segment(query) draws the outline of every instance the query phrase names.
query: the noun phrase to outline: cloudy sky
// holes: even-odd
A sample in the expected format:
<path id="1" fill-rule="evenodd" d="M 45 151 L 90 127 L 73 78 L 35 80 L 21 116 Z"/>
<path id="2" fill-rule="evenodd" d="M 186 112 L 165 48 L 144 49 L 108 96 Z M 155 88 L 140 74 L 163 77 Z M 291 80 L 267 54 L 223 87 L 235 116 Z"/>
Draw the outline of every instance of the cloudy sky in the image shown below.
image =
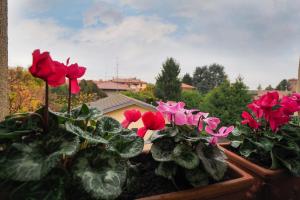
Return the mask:
<path id="1" fill-rule="evenodd" d="M 31 52 L 37 48 L 50 51 L 54 59 L 62 61 L 71 56 L 71 60 L 89 68 L 85 78 L 94 79 L 110 78 L 116 75 L 116 60 L 119 64 L 119 76 L 125 77 L 134 76 L 153 83 L 166 57 L 173 57 L 180 63 L 182 75 L 187 72 L 192 74 L 195 67 L 216 63 L 222 64 L 232 81 L 240 74 L 251 89 L 255 89 L 260 83 L 264 88 L 269 84 L 276 86 L 281 79 L 296 77 L 298 62 L 300 54 L 300 0 L 294 0 L 50 0 L 8 0 L 9 4 L 9 65 L 14 66 L 18 65 L 27 66 L 31 64 Z"/>

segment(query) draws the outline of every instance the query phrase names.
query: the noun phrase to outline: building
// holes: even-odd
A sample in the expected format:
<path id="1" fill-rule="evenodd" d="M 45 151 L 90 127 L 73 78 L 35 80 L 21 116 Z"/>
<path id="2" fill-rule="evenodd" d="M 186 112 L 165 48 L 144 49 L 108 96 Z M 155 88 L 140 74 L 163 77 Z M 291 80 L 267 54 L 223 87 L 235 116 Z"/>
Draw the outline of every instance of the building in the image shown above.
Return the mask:
<path id="1" fill-rule="evenodd" d="M 114 118 L 120 122 L 121 122 L 125 119 L 124 118 L 123 114 L 125 110 L 132 109 L 137 109 L 141 111 L 141 113 L 143 113 L 149 111 L 156 111 L 156 108 L 152 105 L 146 103 L 126 96 L 121 94 L 114 94 L 104 98 L 100 99 L 94 102 L 91 102 L 89 106 L 94 107 L 102 111 L 104 115 L 106 115 Z M 141 120 L 139 120 L 139 121 L 131 125 L 130 128 L 139 128 L 143 126 L 143 124 Z"/>
<path id="2" fill-rule="evenodd" d="M 132 90 L 137 92 L 143 90 L 147 87 L 147 83 L 141 80 L 136 78 L 137 77 L 132 77 L 134 78 L 113 78 L 111 81 L 115 83 L 126 85 Z"/>
<path id="3" fill-rule="evenodd" d="M 195 87 L 184 83 L 182 83 L 181 86 L 182 91 L 191 91 L 197 89 Z"/>
<path id="4" fill-rule="evenodd" d="M 127 85 L 118 83 L 110 81 L 104 81 L 100 80 L 98 81 L 94 81 L 99 89 L 103 90 L 108 96 L 109 96 L 116 93 L 116 92 L 125 91 L 129 91 L 132 89 Z"/>
<path id="5" fill-rule="evenodd" d="M 297 83 L 298 79 L 292 78 L 294 79 L 289 79 L 288 82 L 288 90 L 292 92 L 296 92 L 297 90 Z"/>
<path id="6" fill-rule="evenodd" d="M 147 83 L 139 79 L 135 78 L 114 78 L 111 80 L 105 80 L 107 81 L 102 80 L 94 81 L 98 87 L 100 89 L 104 91 L 108 96 L 115 93 L 119 93 L 121 91 L 131 91 L 138 92 L 147 88 Z"/>
<path id="7" fill-rule="evenodd" d="M 121 123 L 124 119 L 124 115 L 123 114 L 126 110 L 131 109 L 139 109 L 142 114 L 148 111 L 156 111 L 156 108 L 152 105 L 146 103 L 126 96 L 121 94 L 113 94 L 105 98 L 101 99 L 100 99 L 94 102 L 91 102 L 89 105 L 98 109 L 102 111 L 104 115 L 109 116 L 117 120 Z M 141 119 L 140 120 L 130 125 L 129 128 L 139 128 L 143 127 L 143 123 Z M 152 133 L 152 131 L 148 131 L 144 138 L 145 140 L 149 139 L 149 138 Z M 151 144 L 145 144 L 144 149 L 144 150 L 149 151 L 151 146 Z"/>

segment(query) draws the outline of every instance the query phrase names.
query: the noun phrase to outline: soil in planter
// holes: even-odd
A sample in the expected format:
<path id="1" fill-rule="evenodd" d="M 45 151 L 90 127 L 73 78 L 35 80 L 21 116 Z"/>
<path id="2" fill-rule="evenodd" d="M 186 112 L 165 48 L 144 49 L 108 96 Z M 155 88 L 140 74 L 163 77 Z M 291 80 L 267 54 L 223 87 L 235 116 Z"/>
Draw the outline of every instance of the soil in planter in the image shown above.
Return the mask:
<path id="1" fill-rule="evenodd" d="M 186 180 L 184 177 L 184 173 L 177 173 L 178 177 L 175 177 L 176 181 L 176 186 L 169 180 L 165 178 L 156 175 L 155 170 L 157 166 L 157 162 L 154 161 L 150 154 L 146 155 L 142 155 L 135 158 L 131 160 L 131 163 L 139 165 L 138 170 L 138 175 L 129 189 L 127 184 L 118 200 L 131 200 L 143 197 L 167 193 L 193 188 Z M 224 180 L 228 180 L 232 178 L 228 173 L 224 176 Z M 212 184 L 216 182 L 212 181 L 209 183 Z"/>
<path id="2" fill-rule="evenodd" d="M 240 155 L 238 149 L 233 147 L 230 145 L 226 146 L 224 146 L 222 147 L 244 158 L 245 159 L 250 161 L 262 167 L 269 169 L 272 163 L 272 161 L 270 157 L 268 156 L 262 157 L 258 154 L 257 153 L 253 153 L 252 152 L 251 157 L 245 157 L 242 155 Z"/>

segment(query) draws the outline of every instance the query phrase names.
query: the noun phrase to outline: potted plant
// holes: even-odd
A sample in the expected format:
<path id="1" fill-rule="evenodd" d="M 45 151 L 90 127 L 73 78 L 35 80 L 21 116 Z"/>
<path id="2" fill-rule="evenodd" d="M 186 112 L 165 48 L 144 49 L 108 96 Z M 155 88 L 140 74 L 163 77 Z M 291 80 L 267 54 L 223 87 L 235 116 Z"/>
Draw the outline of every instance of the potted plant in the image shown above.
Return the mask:
<path id="1" fill-rule="evenodd" d="M 141 117 L 145 127 L 137 129 L 137 135 L 143 138 L 148 130 L 152 130 L 150 141 L 152 144 L 150 151 L 144 154 L 130 160 L 132 167 L 132 175 L 126 186 L 122 195 L 122 199 L 134 199 L 139 198 L 144 200 L 167 199 L 229 199 L 245 199 L 247 191 L 252 183 L 252 177 L 231 163 L 226 162 L 226 155 L 216 145 L 219 138 L 224 138 L 228 136 L 234 128 L 233 126 L 218 128 L 220 121 L 217 117 L 208 117 L 208 113 L 200 112 L 196 110 L 186 110 L 183 102 L 158 102 L 157 112 L 146 112 L 142 115 L 136 110 L 129 110 L 125 112 L 125 121 L 122 123 L 125 129 L 130 123 L 137 120 Z M 166 118 L 170 123 L 166 125 L 165 120 Z"/>
<path id="2" fill-rule="evenodd" d="M 7 117 L 0 124 L 0 199 L 20 200 L 25 199 L 51 199 L 55 200 L 76 199 L 115 199 L 122 193 L 122 189 L 127 179 L 130 166 L 128 160 L 142 152 L 144 144 L 143 138 L 137 136 L 136 132 L 123 128 L 119 122 L 112 118 L 104 116 L 98 110 L 90 108 L 85 104 L 71 111 L 69 100 L 68 113 L 53 112 L 48 110 L 48 85 L 56 87 L 64 83 L 66 77 L 70 79 L 69 90 L 69 99 L 71 99 L 71 93 L 76 93 L 80 90 L 76 79 L 84 75 L 85 69 L 75 64 L 69 65 L 53 61 L 48 52 L 41 53 L 37 49 L 33 54 L 33 63 L 29 70 L 35 76 L 44 80 L 46 84 L 46 105 L 36 112 L 15 114 Z"/>
<path id="3" fill-rule="evenodd" d="M 273 91 L 261 96 L 247 106 L 252 113 L 245 111 L 242 114 L 243 121 L 233 132 L 230 138 L 231 144 L 220 144 L 221 148 L 232 162 L 251 172 L 256 178 L 256 183 L 253 189 L 253 195 L 263 199 L 300 199 L 300 127 L 298 117 L 293 117 L 294 113 L 300 110 L 300 95 L 296 93 L 280 98 L 278 91 Z"/>

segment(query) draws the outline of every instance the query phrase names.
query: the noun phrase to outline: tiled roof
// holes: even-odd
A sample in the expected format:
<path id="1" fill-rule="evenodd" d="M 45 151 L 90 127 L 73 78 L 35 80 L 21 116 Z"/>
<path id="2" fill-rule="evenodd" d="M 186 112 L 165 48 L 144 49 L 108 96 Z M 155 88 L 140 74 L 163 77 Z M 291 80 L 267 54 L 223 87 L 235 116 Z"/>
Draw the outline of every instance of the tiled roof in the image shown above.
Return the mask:
<path id="1" fill-rule="evenodd" d="M 147 83 L 143 81 L 134 77 L 135 78 L 114 78 L 110 81 L 121 83 L 135 83 L 140 84 Z"/>
<path id="2" fill-rule="evenodd" d="M 94 102 L 91 102 L 90 105 L 91 107 L 95 107 L 102 111 L 104 114 L 112 111 L 116 110 L 133 105 L 137 105 L 144 108 L 149 109 L 154 111 L 155 109 L 155 107 L 154 106 L 138 100 L 131 98 L 121 94 L 114 94 L 112 95 L 102 99 L 100 99 Z"/>
<path id="3" fill-rule="evenodd" d="M 195 89 L 195 87 L 184 83 L 182 83 L 181 86 L 181 88 L 190 89 Z"/>
<path id="4" fill-rule="evenodd" d="M 99 89 L 108 90 L 131 90 L 128 85 L 124 84 L 122 84 L 110 81 L 97 81 L 94 83 L 96 83 Z"/>

